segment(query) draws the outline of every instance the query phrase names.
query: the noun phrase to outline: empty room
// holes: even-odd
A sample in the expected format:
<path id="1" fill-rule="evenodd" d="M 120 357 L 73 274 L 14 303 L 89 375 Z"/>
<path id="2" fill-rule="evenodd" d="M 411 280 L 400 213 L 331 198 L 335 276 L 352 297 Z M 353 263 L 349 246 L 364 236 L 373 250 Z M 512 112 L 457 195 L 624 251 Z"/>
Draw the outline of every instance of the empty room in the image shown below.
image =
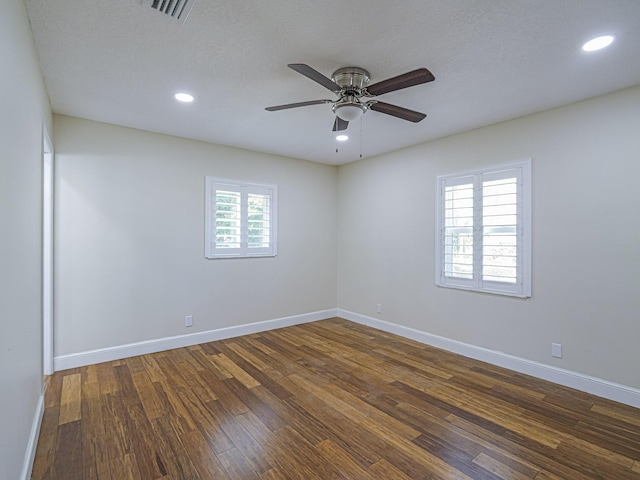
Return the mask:
<path id="1" fill-rule="evenodd" d="M 0 480 L 228 480 L 347 479 L 640 480 L 640 124 L 640 3 L 636 0 L 570 0 L 530 2 L 513 0 L 343 1 L 310 2 L 239 0 L 5 0 L 0 18 L 0 216 L 2 227 L 0 297 Z"/>

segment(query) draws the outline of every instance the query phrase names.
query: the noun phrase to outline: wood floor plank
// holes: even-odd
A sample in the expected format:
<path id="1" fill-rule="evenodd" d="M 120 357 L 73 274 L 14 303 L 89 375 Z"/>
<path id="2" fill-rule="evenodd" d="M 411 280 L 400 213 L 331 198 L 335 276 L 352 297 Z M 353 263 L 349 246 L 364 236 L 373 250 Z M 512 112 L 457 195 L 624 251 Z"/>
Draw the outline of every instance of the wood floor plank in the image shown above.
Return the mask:
<path id="1" fill-rule="evenodd" d="M 182 383 L 174 383 L 176 375 L 172 374 L 171 378 L 167 379 L 167 382 L 153 384 L 159 399 L 163 403 L 165 414 L 161 418 L 168 418 L 174 428 L 181 434 L 191 431 L 197 428 L 189 412 L 185 407 L 178 394 L 180 389 L 188 388 L 188 386 L 177 386 Z"/>
<path id="2" fill-rule="evenodd" d="M 225 342 L 223 345 L 236 354 L 236 355 L 252 365 L 257 370 L 272 376 L 278 376 L 278 371 L 272 367 L 269 363 L 265 361 L 252 352 L 253 349 L 250 345 L 246 346 L 242 345 L 241 339 L 229 342 Z"/>
<path id="3" fill-rule="evenodd" d="M 509 466 L 519 471 L 523 471 L 530 475 L 538 472 L 539 468 L 513 455 L 499 446 L 485 441 L 461 428 L 453 428 L 449 418 L 439 414 L 434 416 L 423 410 L 424 404 L 415 405 L 411 404 L 399 404 L 398 409 L 407 415 L 398 417 L 422 430 L 422 435 L 414 441 L 424 448 L 430 448 L 434 451 L 449 452 L 454 455 L 449 463 L 457 462 L 459 468 L 472 477 L 481 476 L 487 476 L 486 471 L 483 475 L 475 466 L 479 464 L 474 460 L 480 455 L 488 455 Z"/>
<path id="4" fill-rule="evenodd" d="M 238 449 L 233 449 L 218 455 L 219 459 L 226 471 L 228 477 L 235 479 L 260 480 L 259 475 L 252 468 Z"/>
<path id="5" fill-rule="evenodd" d="M 126 423 L 125 407 L 122 404 L 119 392 L 114 393 L 110 393 L 101 397 L 102 405 L 102 414 L 105 427 L 105 441 L 103 446 L 110 460 L 123 457 L 129 449 L 129 445 L 130 438 Z"/>
<path id="6" fill-rule="evenodd" d="M 190 459 L 201 478 L 206 479 L 211 479 L 230 480 L 230 477 L 207 440 L 200 431 L 195 430 L 186 433 L 180 437 L 181 442 L 184 446 L 186 451 Z M 153 477 L 144 477 L 148 479 Z"/>
<path id="7" fill-rule="evenodd" d="M 149 419 L 155 419 L 165 414 L 162 402 L 161 401 L 157 394 L 152 381 L 146 369 L 143 368 L 142 370 L 133 372 L 132 375 L 133 382 L 137 391 L 139 392 L 139 397 L 146 414 Z"/>
<path id="8" fill-rule="evenodd" d="M 365 408 L 366 413 L 359 410 L 366 404 L 358 403 L 350 404 L 344 397 L 338 390 L 329 385 L 322 389 L 318 388 L 311 382 L 302 377 L 292 376 L 293 381 L 333 406 L 338 411 L 366 430 L 372 436 L 383 438 L 390 448 L 397 451 L 399 455 L 411 457 L 416 459 L 413 463 L 420 464 L 423 471 L 428 471 L 432 474 L 439 475 L 443 478 L 454 478 L 465 479 L 469 478 L 454 467 L 448 465 L 435 456 L 429 456 L 412 442 L 421 433 L 401 423 L 390 417 L 385 418 L 383 422 L 368 417 L 373 410 Z M 380 416 L 376 416 L 380 420 Z"/>
<path id="9" fill-rule="evenodd" d="M 457 442 L 452 438 L 447 438 L 428 432 L 420 435 L 414 441 L 415 444 L 425 451 L 430 453 L 470 478 L 482 478 L 488 480 L 500 480 L 482 465 L 478 464 L 474 461 L 482 452 L 478 453 L 479 446 L 475 445 L 470 448 L 465 448 L 461 443 Z"/>
<path id="10" fill-rule="evenodd" d="M 186 390 L 184 391 L 179 391 L 178 395 L 185 407 L 190 413 L 191 417 L 203 437 L 208 443 L 214 453 L 221 453 L 236 447 L 233 443 L 222 429 L 217 420 L 195 392 Z"/>
<path id="11" fill-rule="evenodd" d="M 391 436 L 398 435 L 410 440 L 420 435 L 420 432 L 405 423 L 401 422 L 339 388 L 331 384 L 321 389 L 317 389 L 314 384 L 303 378 L 296 376 L 292 376 L 292 381 L 301 383 L 301 386 L 311 392 L 316 394 L 319 398 L 323 398 L 336 409 L 355 422 L 366 427 L 373 429 L 380 429 L 386 435 Z"/>
<path id="12" fill-rule="evenodd" d="M 154 479 L 162 477 L 167 473 L 162 462 L 156 461 L 160 453 L 159 449 L 155 443 L 154 436 L 155 433 L 151 423 L 154 419 L 146 416 L 146 412 L 140 404 L 128 406 L 126 412 L 127 425 L 131 440 L 131 451 L 136 452 L 136 462 L 141 475 L 143 479 Z"/>
<path id="13" fill-rule="evenodd" d="M 61 393 L 60 408 L 59 425 L 71 422 L 79 421 L 81 418 L 81 373 L 64 376 Z"/>
<path id="14" fill-rule="evenodd" d="M 52 470 L 57 451 L 56 444 L 58 430 L 59 406 L 54 405 L 54 401 L 50 400 L 51 406 L 45 408 L 41 425 L 38 443 L 36 448 L 37 454 L 34 459 L 34 464 L 32 470 L 32 477 L 38 479 L 53 478 L 51 470 Z M 47 390 L 47 394 L 51 395 L 53 391 Z"/>
<path id="15" fill-rule="evenodd" d="M 221 349 L 227 358 L 249 375 L 257 383 L 252 386 L 245 384 L 248 388 L 254 388 L 258 386 L 263 386 L 281 399 L 286 398 L 292 394 L 284 388 L 276 379 L 279 375 L 273 375 L 273 369 L 261 362 L 248 351 L 239 346 L 234 342 L 224 343 Z M 261 364 L 264 368 L 257 366 Z"/>
<path id="16" fill-rule="evenodd" d="M 498 478 L 504 480 L 528 480 L 535 477 L 531 475 L 537 475 L 538 472 L 524 473 L 514 469 L 511 467 L 502 463 L 490 456 L 483 453 L 481 453 L 473 459 L 473 463 L 480 466 Z"/>
<path id="17" fill-rule="evenodd" d="M 115 375 L 114 367 L 117 366 L 117 362 L 105 362 L 105 363 L 96 364 L 97 374 L 99 378 L 100 391 L 102 395 L 110 394 L 118 392 L 121 387 Z"/>
<path id="18" fill-rule="evenodd" d="M 46 393 L 45 398 L 44 405 L 45 409 L 55 407 L 60 405 L 62 384 L 66 375 L 63 375 L 63 372 L 54 375 L 46 376 L 44 384 Z M 69 371 L 65 371 L 66 374 Z"/>
<path id="19" fill-rule="evenodd" d="M 286 419 L 288 425 L 295 429 L 305 440 L 314 445 L 330 438 L 329 432 L 324 425 L 308 414 L 302 409 L 298 408 L 294 404 L 283 402 L 264 387 L 260 386 L 252 389 L 252 392 L 282 418 Z"/>
<path id="20" fill-rule="evenodd" d="M 32 474 L 32 480 L 313 480 L 336 479 L 361 480 L 455 479 L 466 480 L 640 480 L 640 410 L 448 352 L 342 319 L 336 318 L 54 373 L 47 380 L 45 407 Z"/>
<path id="21" fill-rule="evenodd" d="M 382 459 L 380 452 L 386 447 L 381 437 L 369 435 L 367 431 L 347 417 L 333 408 L 333 405 L 328 404 L 305 389 L 292 382 L 290 389 L 295 395 L 286 401 L 316 422 L 323 424 L 331 439 L 343 448 L 348 449 L 355 460 L 366 468 Z"/>
<path id="22" fill-rule="evenodd" d="M 162 370 L 158 364 L 154 355 L 150 354 L 133 358 L 139 358 L 143 365 L 145 371 L 148 375 L 152 383 L 161 383 L 167 380 Z"/>
<path id="23" fill-rule="evenodd" d="M 287 475 L 293 478 L 303 478 L 311 480 L 321 480 L 323 471 L 332 470 L 332 466 L 324 466 L 318 454 L 314 454 L 313 447 L 308 444 L 300 437 L 295 438 L 292 430 L 285 427 L 272 431 L 256 416 L 250 412 L 239 417 L 238 420 L 253 437 L 261 439 L 269 444 L 270 450 L 266 452 L 270 463 L 276 466 Z M 326 478 L 342 478 L 332 471 L 332 476 Z"/>
<path id="24" fill-rule="evenodd" d="M 201 400 L 204 403 L 217 399 L 218 395 L 215 391 L 219 385 L 218 381 L 214 383 L 209 383 L 210 377 L 210 372 L 206 370 L 205 366 L 201 364 L 199 360 L 193 357 L 194 354 L 197 355 L 198 351 L 189 351 L 189 357 L 192 361 L 188 362 L 184 362 L 179 365 L 180 370 L 179 373 L 184 379 L 188 390 L 192 390 Z M 199 367 L 194 366 L 194 363 L 198 363 Z"/>
<path id="25" fill-rule="evenodd" d="M 334 465 L 338 465 L 340 471 L 347 479 L 370 480 L 377 480 L 378 477 L 374 476 L 369 469 L 365 469 L 350 456 L 348 451 L 341 447 L 331 440 L 324 440 L 317 445 L 317 450 L 326 464 Z"/>
<path id="26" fill-rule="evenodd" d="M 473 438 L 492 446 L 492 450 L 497 450 L 503 453 L 511 454 L 512 458 L 517 459 L 524 463 L 537 467 L 546 472 L 564 479 L 579 480 L 588 480 L 592 478 L 575 468 L 575 464 L 571 459 L 557 454 L 556 450 L 534 442 L 528 443 L 522 439 L 507 435 L 507 431 L 499 432 L 484 428 L 468 420 L 452 414 L 446 418 L 452 425 L 469 434 Z"/>
<path id="27" fill-rule="evenodd" d="M 252 437 L 234 415 L 230 414 L 219 402 L 210 402 L 207 406 L 213 417 L 216 423 L 231 441 L 237 450 L 238 450 L 256 473 L 263 473 L 272 469 L 275 466 L 269 462 L 269 457 L 264 452 L 261 439 L 256 439 Z M 249 413 L 247 408 L 245 413 Z"/>
<path id="28" fill-rule="evenodd" d="M 614 421 L 602 421 L 598 419 L 582 419 L 575 427 L 575 436 L 583 440 L 601 445 L 612 451 L 634 458 L 640 454 L 640 429 L 630 425 L 622 426 Z"/>
<path id="29" fill-rule="evenodd" d="M 143 480 L 138 469 L 135 457 L 133 454 L 126 454 L 122 457 L 113 459 L 111 462 L 111 478 L 115 479 L 130 480 Z"/>
<path id="30" fill-rule="evenodd" d="M 617 480 L 629 480 L 638 476 L 632 472 L 633 461 L 624 457 L 620 457 L 615 454 L 607 456 L 605 452 L 595 446 L 587 444 L 588 448 L 583 444 L 579 446 L 575 444 L 571 444 L 567 442 L 562 444 L 558 449 L 558 454 L 568 458 L 580 458 L 580 464 L 573 467 L 588 474 L 596 474 L 606 478 L 614 478 Z"/>
<path id="31" fill-rule="evenodd" d="M 254 392 L 239 381 L 234 378 L 232 379 L 225 380 L 225 384 L 229 386 L 229 388 L 237 397 L 241 399 L 242 403 L 247 406 L 250 411 L 260 418 L 260 420 L 272 430 L 275 430 L 287 425 L 286 420 L 283 419 L 257 396 Z"/>
<path id="32" fill-rule="evenodd" d="M 283 474 L 283 472 L 276 467 L 269 470 L 268 471 L 261 474 L 260 477 L 261 480 L 288 480 L 291 478 Z"/>
<path id="33" fill-rule="evenodd" d="M 400 470 L 390 463 L 385 459 L 381 459 L 370 467 L 369 471 L 375 479 L 396 480 L 412 480 L 412 478 Z"/>
<path id="34" fill-rule="evenodd" d="M 371 353 L 376 355 L 381 360 L 388 363 L 397 365 L 401 368 L 412 367 L 412 371 L 416 371 L 439 377 L 445 379 L 449 379 L 454 375 L 440 368 L 433 367 L 424 361 L 424 358 L 404 354 L 396 349 L 390 348 L 376 348 Z"/>
<path id="35" fill-rule="evenodd" d="M 505 405 L 497 405 L 472 395 L 468 395 L 458 388 L 439 388 L 430 389 L 431 394 L 437 398 L 477 416 L 481 416 L 486 419 L 509 430 L 552 448 L 557 448 L 562 441 L 561 435 L 545 425 L 530 421 L 522 416 L 523 411 L 516 407 L 509 408 Z"/>
<path id="36" fill-rule="evenodd" d="M 184 435 L 188 432 L 180 433 L 176 432 L 168 419 L 164 417 L 157 418 L 151 421 L 159 453 L 158 455 L 161 461 L 159 463 L 168 473 L 171 478 L 185 480 L 205 480 L 206 478 L 201 477 L 179 437 L 180 435 Z"/>
<path id="37" fill-rule="evenodd" d="M 81 430 L 80 420 L 63 423 L 58 426 L 58 434 L 56 440 L 56 454 L 53 460 L 53 472 L 52 477 L 68 480 L 82 480 L 83 474 Z"/>
<path id="38" fill-rule="evenodd" d="M 99 444 L 105 436 L 105 423 L 103 419 L 102 404 L 99 386 L 98 382 L 91 379 L 91 376 L 87 376 L 85 381 L 82 382 L 82 401 L 83 421 L 81 422 L 84 478 L 88 480 L 92 480 L 110 477 L 109 459 L 105 448 L 99 448 Z"/>
<path id="39" fill-rule="evenodd" d="M 109 465 L 109 459 L 97 448 L 96 443 L 97 443 L 93 438 L 86 436 L 83 431 L 81 440 L 82 448 L 82 468 L 83 472 L 82 477 L 85 480 L 97 480 L 103 478 L 111 478 L 111 473 Z"/>
<path id="40" fill-rule="evenodd" d="M 564 477 L 561 477 L 550 473 L 545 471 L 542 471 L 536 475 L 535 480 L 565 480 Z"/>
<path id="41" fill-rule="evenodd" d="M 252 377 L 244 370 L 234 363 L 225 355 L 221 353 L 222 354 L 216 355 L 211 357 L 212 361 L 217 364 L 220 369 L 227 372 L 234 378 L 244 385 L 245 387 L 250 388 L 257 386 L 260 384 L 257 380 Z"/>

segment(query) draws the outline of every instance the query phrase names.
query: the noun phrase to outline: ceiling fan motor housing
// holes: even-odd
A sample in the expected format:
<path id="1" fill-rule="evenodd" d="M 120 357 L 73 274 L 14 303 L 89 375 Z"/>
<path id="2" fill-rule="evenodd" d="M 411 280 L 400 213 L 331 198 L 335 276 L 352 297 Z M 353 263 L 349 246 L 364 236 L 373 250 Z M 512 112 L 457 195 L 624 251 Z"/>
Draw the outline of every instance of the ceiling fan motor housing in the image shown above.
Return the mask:
<path id="1" fill-rule="evenodd" d="M 337 116 L 346 121 L 352 121 L 358 118 L 368 109 L 367 105 L 360 102 L 360 98 L 363 94 L 363 90 L 366 88 L 370 81 L 369 72 L 364 69 L 357 67 L 346 67 L 336 70 L 333 74 L 331 80 L 342 88 L 340 94 L 340 98 L 332 107 L 333 111 Z"/>
<path id="2" fill-rule="evenodd" d="M 346 67 L 336 70 L 333 74 L 331 79 L 345 90 L 345 93 L 351 93 L 351 89 L 360 96 L 362 91 L 370 83 L 370 75 L 367 70 L 357 67 Z"/>

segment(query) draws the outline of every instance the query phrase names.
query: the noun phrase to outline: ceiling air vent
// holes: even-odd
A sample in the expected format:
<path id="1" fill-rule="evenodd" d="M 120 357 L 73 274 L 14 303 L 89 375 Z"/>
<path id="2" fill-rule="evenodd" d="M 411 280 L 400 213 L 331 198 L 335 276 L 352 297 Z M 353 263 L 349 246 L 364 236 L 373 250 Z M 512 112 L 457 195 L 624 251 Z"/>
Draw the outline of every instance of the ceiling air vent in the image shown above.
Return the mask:
<path id="1" fill-rule="evenodd" d="M 147 5 L 156 10 L 180 21 L 184 23 L 197 0 L 143 0 L 143 4 Z"/>

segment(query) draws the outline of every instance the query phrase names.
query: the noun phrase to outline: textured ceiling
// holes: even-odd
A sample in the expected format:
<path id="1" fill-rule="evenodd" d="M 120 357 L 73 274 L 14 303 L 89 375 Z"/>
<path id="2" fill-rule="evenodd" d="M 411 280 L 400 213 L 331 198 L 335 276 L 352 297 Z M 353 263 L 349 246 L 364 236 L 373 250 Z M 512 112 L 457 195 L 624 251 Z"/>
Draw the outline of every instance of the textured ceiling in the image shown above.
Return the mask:
<path id="1" fill-rule="evenodd" d="M 330 164 L 341 164 L 386 152 L 594 96 L 640 83 L 640 0 L 416 0 L 374 1 L 366 0 L 285 1 L 243 0 L 198 0 L 185 24 L 141 4 L 146 0 L 25 0 L 53 112 L 94 120 Z M 416 124 L 372 111 L 348 126 L 349 141 L 338 146 L 331 129 L 335 118 L 327 104 L 273 112 L 264 111 L 266 106 L 335 97 L 327 89 L 286 67 L 287 63 L 306 63 L 327 76 L 342 66 L 358 66 L 369 70 L 373 83 L 424 66 L 435 75 L 436 81 L 380 96 L 380 100 L 426 113 L 428 118 Z M 580 51 L 582 42 L 603 32 L 617 35 L 617 41 L 606 50 L 589 54 Z M 172 98 L 176 91 L 190 91 L 197 99 L 191 104 L 180 104 Z"/>

